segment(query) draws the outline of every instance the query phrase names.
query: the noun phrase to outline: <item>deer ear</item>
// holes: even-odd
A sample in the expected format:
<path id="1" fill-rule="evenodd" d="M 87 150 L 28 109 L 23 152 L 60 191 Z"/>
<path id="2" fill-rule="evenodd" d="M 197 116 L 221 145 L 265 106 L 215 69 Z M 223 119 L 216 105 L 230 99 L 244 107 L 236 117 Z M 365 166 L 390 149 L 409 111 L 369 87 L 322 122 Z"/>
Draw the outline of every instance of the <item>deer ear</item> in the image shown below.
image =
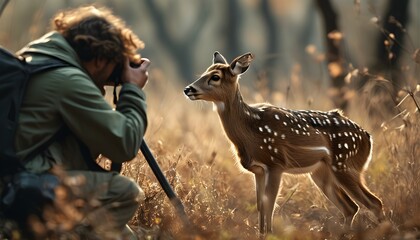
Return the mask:
<path id="1" fill-rule="evenodd" d="M 238 75 L 243 73 L 249 68 L 250 64 L 254 57 L 253 56 L 251 53 L 246 53 L 234 59 L 230 65 L 231 71 L 234 75 Z"/>
<path id="2" fill-rule="evenodd" d="M 225 58 L 218 52 L 216 51 L 213 56 L 213 64 L 219 63 L 223 64 L 227 64 L 227 62 Z"/>

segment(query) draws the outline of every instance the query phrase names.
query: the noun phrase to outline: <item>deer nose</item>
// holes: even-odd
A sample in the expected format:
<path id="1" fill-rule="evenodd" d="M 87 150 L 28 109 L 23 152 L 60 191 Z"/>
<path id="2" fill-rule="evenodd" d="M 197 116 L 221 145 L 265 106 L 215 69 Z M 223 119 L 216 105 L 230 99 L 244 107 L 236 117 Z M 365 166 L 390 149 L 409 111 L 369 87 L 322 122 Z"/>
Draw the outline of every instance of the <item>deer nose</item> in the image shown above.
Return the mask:
<path id="1" fill-rule="evenodd" d="M 184 90 L 184 94 L 187 95 L 190 93 L 196 93 L 197 91 L 194 87 L 190 86 L 187 86 Z"/>

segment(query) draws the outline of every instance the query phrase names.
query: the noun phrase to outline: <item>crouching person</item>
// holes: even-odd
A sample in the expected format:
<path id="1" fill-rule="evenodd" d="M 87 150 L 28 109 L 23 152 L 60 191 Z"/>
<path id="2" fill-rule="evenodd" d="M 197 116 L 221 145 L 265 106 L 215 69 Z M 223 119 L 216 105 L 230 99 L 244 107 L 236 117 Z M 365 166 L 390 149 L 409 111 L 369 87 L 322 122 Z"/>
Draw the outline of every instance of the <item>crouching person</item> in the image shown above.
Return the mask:
<path id="1" fill-rule="evenodd" d="M 137 239 L 126 223 L 133 217 L 140 202 L 144 200 L 144 193 L 134 181 L 115 172 L 101 171 L 97 169 L 95 160 L 100 154 L 116 163 L 128 162 L 137 155 L 147 124 L 145 94 L 142 90 L 148 79 L 148 68 L 150 61 L 139 56 L 137 52 L 143 47 L 143 43 L 131 30 L 127 28 L 122 20 L 111 13 L 108 9 L 88 6 L 60 12 L 52 20 L 52 31 L 27 45 L 18 53 L 29 57 L 30 63 L 40 63 L 51 58 L 62 60 L 67 66 L 52 69 L 35 75 L 29 81 L 20 112 L 15 143 L 18 159 L 27 159 L 35 149 L 54 139 L 45 150 L 24 162 L 27 170 L 38 173 L 49 171 L 57 165 L 69 179 L 80 180 L 72 194 L 83 199 L 92 199 L 98 203 L 93 204 L 82 220 L 105 239 L 108 234 L 123 233 L 123 239 Z M 116 76 L 122 84 L 115 110 L 104 98 L 105 93 L 104 86 L 113 84 Z M 136 67 L 129 63 L 136 63 Z"/>

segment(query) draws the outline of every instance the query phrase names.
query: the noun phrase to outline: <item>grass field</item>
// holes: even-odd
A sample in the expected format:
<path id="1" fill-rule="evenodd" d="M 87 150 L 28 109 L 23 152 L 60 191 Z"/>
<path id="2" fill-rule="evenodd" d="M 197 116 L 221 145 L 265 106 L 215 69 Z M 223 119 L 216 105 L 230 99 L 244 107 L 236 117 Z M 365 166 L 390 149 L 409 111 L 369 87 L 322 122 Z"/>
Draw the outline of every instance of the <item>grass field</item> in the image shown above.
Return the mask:
<path id="1" fill-rule="evenodd" d="M 146 200 L 129 223 L 142 239 L 258 239 L 258 219 L 253 175 L 245 171 L 238 163 L 220 124 L 217 114 L 209 103 L 189 101 L 183 94 L 184 85 L 166 80 L 157 69 L 152 69 L 149 83 L 146 88 L 147 95 L 149 124 L 145 139 L 170 183 L 185 207 L 192 225 L 183 226 L 175 211 L 146 162 L 141 153 L 131 162 L 124 164 L 122 174 L 134 178 L 146 193 Z M 420 143 L 419 88 L 418 81 L 414 79 L 413 90 L 401 91 L 398 106 L 386 100 L 386 95 L 379 94 L 369 86 L 355 90 L 349 90 L 349 107 L 345 114 L 370 132 L 374 140 L 372 161 L 365 175 L 366 185 L 383 200 L 387 221 L 378 224 L 375 218 L 367 209 L 361 209 L 355 220 L 354 228 L 350 230 L 343 227 L 343 219 L 339 211 L 322 194 L 305 175 L 294 176 L 285 174 L 274 214 L 274 232 L 264 238 L 270 240 L 281 239 L 420 239 Z M 241 89 L 246 102 L 251 103 L 268 101 L 278 106 L 299 109 L 330 110 L 332 105 L 326 88 L 311 86 L 304 79 L 295 79 L 284 86 L 279 85 L 276 91 L 269 91 L 265 85 L 243 84 Z M 61 220 L 61 225 L 48 224 L 47 228 L 54 231 L 60 229 L 56 239 L 86 239 L 74 234 L 70 234 L 74 221 L 64 225 Z M 112 94 L 107 94 L 108 99 L 112 100 Z M 6 222 L 2 227 L 9 227 Z"/>
<path id="2" fill-rule="evenodd" d="M 168 180 L 183 204 L 191 223 L 188 227 L 183 225 L 141 153 L 133 160 L 123 165 L 122 174 L 133 178 L 145 192 L 146 200 L 139 207 L 130 224 L 142 239 L 182 240 L 187 239 L 199 240 L 204 239 L 238 240 L 259 239 L 254 176 L 241 167 L 222 128 L 217 114 L 210 103 L 189 101 L 183 94 L 183 89 L 189 83 L 181 83 L 161 69 L 154 69 L 152 64 L 149 82 L 145 89 L 147 95 L 149 123 L 145 139 Z M 343 225 L 343 217 L 336 207 L 323 196 L 306 175 L 284 175 L 274 214 L 274 232 L 264 238 L 268 240 L 293 239 L 297 240 L 328 239 L 420 239 L 420 81 L 419 76 L 420 52 L 417 48 L 412 69 L 404 67 L 404 72 L 414 71 L 405 83 L 406 88 L 398 93 L 398 102 L 389 101 L 388 80 L 355 71 L 353 77 L 346 82 L 349 88 L 345 97 L 350 102 L 345 114 L 369 132 L 374 139 L 373 158 L 365 174 L 366 184 L 372 192 L 382 199 L 387 220 L 379 224 L 367 209 L 362 209 L 356 217 L 354 228 L 346 229 Z M 318 79 L 301 79 L 301 66 L 294 66 L 289 79 L 278 80 L 272 90 L 264 80 L 255 81 L 251 79 L 240 85 L 246 103 L 269 102 L 277 106 L 295 109 L 329 110 L 334 108 L 330 96 L 335 92 L 328 89 L 327 84 Z M 55 223 L 50 222 L 43 226 L 35 224 L 34 229 L 40 232 L 51 230 L 52 239 L 98 239 L 88 230 L 81 230 L 85 237 L 81 237 L 74 228 L 82 216 L 72 212 L 68 221 L 57 218 Z M 25 7 L 20 14 L 13 12 L 8 19 L 0 38 L 10 44 L 14 43 L 14 35 L 36 35 L 42 12 L 38 12 L 29 31 L 17 19 L 34 10 Z M 0 220 L 0 239 L 22 239 L 12 223 Z M 77 202 L 63 202 L 68 212 L 78 207 Z M 355 44 L 364 45 L 358 51 L 365 49 L 363 37 L 347 35 L 356 39 Z M 369 81 L 360 89 L 356 80 L 368 77 Z M 315 60 L 314 65 L 324 67 L 324 54 L 322 59 Z M 112 103 L 112 88 L 106 96 Z M 28 40 L 20 36 L 21 41 Z M 207 46 L 204 42 L 199 46 Z"/>
<path id="3" fill-rule="evenodd" d="M 258 222 L 253 175 L 243 170 L 236 160 L 221 126 L 217 114 L 209 103 L 191 102 L 182 95 L 183 86 L 166 82 L 162 79 L 153 77 L 147 89 L 149 106 L 149 127 L 145 138 L 153 152 L 162 169 L 184 205 L 187 213 L 194 226 L 183 227 L 170 203 L 141 155 L 124 167 L 123 174 L 133 177 L 146 192 L 147 199 L 131 222 L 141 235 L 148 236 L 152 239 L 159 237 L 163 239 L 258 239 Z M 382 95 L 373 95 L 368 87 L 357 90 L 352 95 L 347 115 L 373 134 L 374 143 L 373 159 L 365 175 L 366 185 L 383 200 L 388 221 L 378 224 L 372 214 L 363 208 L 357 215 L 354 230 L 345 230 L 342 225 L 343 221 L 340 213 L 305 176 L 285 175 L 274 215 L 274 233 L 265 239 L 415 239 L 420 237 L 420 183 L 420 127 L 418 102 L 419 90 L 417 85 L 417 91 L 412 91 L 413 95 L 405 98 L 397 108 L 384 100 Z M 331 104 L 324 88 L 310 94 L 297 87 L 301 84 L 291 83 L 287 90 L 262 95 L 263 91 L 252 86 L 241 88 L 246 102 L 253 103 L 260 100 L 269 101 L 276 105 L 298 109 L 330 110 Z M 193 228 L 198 228 L 203 235 L 193 235 Z M 401 99 L 408 94 L 401 92 Z M 391 109 L 392 113 L 387 112 L 387 108 Z"/>

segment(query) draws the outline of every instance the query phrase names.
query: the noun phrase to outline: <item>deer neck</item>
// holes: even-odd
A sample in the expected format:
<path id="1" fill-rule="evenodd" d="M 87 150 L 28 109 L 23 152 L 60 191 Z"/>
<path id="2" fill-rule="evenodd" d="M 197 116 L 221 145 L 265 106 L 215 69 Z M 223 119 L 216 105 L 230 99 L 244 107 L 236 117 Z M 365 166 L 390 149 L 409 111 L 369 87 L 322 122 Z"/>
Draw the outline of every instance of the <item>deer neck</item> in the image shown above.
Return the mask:
<path id="1" fill-rule="evenodd" d="M 249 127 L 246 125 L 250 122 L 250 118 L 251 107 L 243 101 L 242 96 L 238 87 L 234 95 L 230 98 L 222 102 L 214 103 L 216 104 L 218 113 L 222 124 L 227 135 L 232 142 L 238 147 L 241 143 L 243 138 L 248 135 L 248 131 Z"/>

